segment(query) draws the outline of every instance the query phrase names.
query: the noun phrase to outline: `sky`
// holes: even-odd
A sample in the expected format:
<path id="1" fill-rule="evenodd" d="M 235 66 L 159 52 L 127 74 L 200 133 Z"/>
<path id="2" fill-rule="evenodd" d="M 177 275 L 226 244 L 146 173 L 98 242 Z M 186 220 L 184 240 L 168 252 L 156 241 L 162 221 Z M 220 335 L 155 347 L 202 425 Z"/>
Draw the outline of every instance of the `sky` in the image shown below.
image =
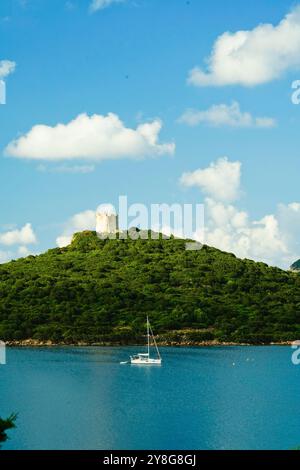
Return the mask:
<path id="1" fill-rule="evenodd" d="M 249 258 L 287 269 L 300 255 L 299 147 L 300 101 L 300 48 L 300 2 L 284 0 L 254 0 L 250 3 L 237 0 L 206 2 L 189 0 L 0 0 L 0 78 L 6 87 L 6 104 L 0 104 L 0 263 L 68 243 L 75 231 L 94 228 L 95 211 L 99 204 L 111 203 L 117 206 L 119 195 L 127 195 L 129 203 L 205 204 L 205 242 L 243 258 Z"/>

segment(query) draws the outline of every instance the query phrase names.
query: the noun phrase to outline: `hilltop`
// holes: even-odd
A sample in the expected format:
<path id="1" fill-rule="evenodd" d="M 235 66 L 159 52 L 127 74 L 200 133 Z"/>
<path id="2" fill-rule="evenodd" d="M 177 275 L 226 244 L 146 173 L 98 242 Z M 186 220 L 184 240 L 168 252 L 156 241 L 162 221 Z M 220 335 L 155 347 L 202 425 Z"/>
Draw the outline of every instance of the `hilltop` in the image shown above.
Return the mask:
<path id="1" fill-rule="evenodd" d="M 300 260 L 297 260 L 297 261 L 293 263 L 290 267 L 290 270 L 294 272 L 300 272 Z"/>
<path id="2" fill-rule="evenodd" d="M 201 250 L 186 251 L 184 240 L 174 238 L 154 240 L 100 240 L 94 232 L 86 231 L 75 235 L 69 247 L 52 249 L 41 255 L 24 258 L 0 265 L 0 338 L 6 341 L 24 340 L 29 338 L 39 341 L 49 341 L 68 344 L 80 342 L 122 344 L 138 342 L 143 340 L 146 313 L 150 318 L 152 325 L 162 342 L 184 342 L 196 343 L 204 341 L 264 343 L 294 340 L 300 337 L 300 276 L 262 263 L 238 259 L 233 255 L 205 245 Z"/>

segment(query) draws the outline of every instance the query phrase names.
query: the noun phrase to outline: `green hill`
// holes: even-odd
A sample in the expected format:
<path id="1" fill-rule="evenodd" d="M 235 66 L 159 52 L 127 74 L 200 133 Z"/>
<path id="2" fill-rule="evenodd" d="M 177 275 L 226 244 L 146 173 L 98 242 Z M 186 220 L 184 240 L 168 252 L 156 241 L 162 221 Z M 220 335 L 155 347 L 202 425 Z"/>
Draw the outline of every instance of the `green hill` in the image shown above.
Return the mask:
<path id="1" fill-rule="evenodd" d="M 293 263 L 290 267 L 290 270 L 296 272 L 300 272 L 300 260 L 297 260 L 297 261 Z"/>
<path id="2" fill-rule="evenodd" d="M 94 232 L 84 232 L 75 235 L 70 247 L 52 249 L 38 256 L 32 256 L 0 265 L 0 338 L 6 341 L 29 339 L 68 343 L 81 342 L 98 342 L 127 343 L 139 341 L 144 333 L 146 313 L 150 318 L 155 332 L 163 339 L 180 341 L 183 336 L 191 342 L 214 339 L 219 341 L 264 343 L 274 341 L 285 341 L 300 338 L 300 276 L 296 274 L 251 261 L 237 259 L 234 255 L 206 246 L 198 251 L 185 251 L 185 240 L 176 239 L 142 240 L 100 240 Z"/>

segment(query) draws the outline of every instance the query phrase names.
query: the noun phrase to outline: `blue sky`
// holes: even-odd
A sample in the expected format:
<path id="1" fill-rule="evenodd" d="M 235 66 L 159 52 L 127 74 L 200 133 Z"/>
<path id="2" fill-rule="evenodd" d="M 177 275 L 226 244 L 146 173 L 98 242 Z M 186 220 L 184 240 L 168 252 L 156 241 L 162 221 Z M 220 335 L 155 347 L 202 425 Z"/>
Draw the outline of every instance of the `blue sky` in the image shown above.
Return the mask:
<path id="1" fill-rule="evenodd" d="M 291 103 L 291 83 L 300 78 L 300 48 L 287 52 L 290 65 L 275 76 L 250 86 L 239 83 L 199 86 L 188 83 L 189 72 L 196 66 L 206 69 L 206 59 L 211 56 L 215 41 L 225 32 L 252 31 L 260 24 L 278 25 L 290 11 L 295 11 L 298 3 L 285 0 L 255 0 L 250 3 L 234 0 L 207 2 L 176 0 L 123 0 L 93 12 L 89 11 L 91 0 L 0 0 L 0 59 L 16 62 L 15 71 L 5 77 L 7 89 L 7 104 L 0 106 L 1 185 L 0 190 L 0 250 L 3 260 L 17 256 L 21 245 L 37 253 L 55 245 L 56 239 L 67 227 L 71 217 L 106 202 L 116 203 L 119 194 L 127 194 L 130 202 L 152 203 L 173 202 L 197 203 L 209 199 L 224 206 L 226 212 L 231 205 L 237 213 L 247 212 L 248 223 L 242 227 L 243 235 L 251 238 L 250 243 L 259 243 L 267 235 L 274 244 L 272 250 L 264 256 L 264 247 L 235 250 L 238 235 L 231 231 L 240 230 L 239 224 L 219 234 L 223 221 L 218 224 L 208 212 L 211 235 L 208 240 L 229 251 L 285 267 L 295 257 L 300 257 L 296 228 L 300 228 L 300 211 L 297 205 L 299 201 L 299 151 L 297 140 L 299 133 L 300 107 Z M 139 152 L 139 158 L 74 158 L 54 160 L 43 158 L 33 159 L 20 148 L 17 155 L 8 155 L 5 149 L 10 142 L 29 132 L 38 123 L 54 128 L 58 123 L 67 124 L 83 113 L 105 116 L 110 113 L 117 115 L 128 129 L 136 129 L 140 124 L 161 120 L 162 128 L 158 134 L 158 144 L 175 143 L 175 152 Z M 240 162 L 241 168 L 239 197 L 234 200 L 224 199 L 197 180 L 189 187 L 180 184 L 181 174 L 207 168 L 222 157 L 228 157 L 228 162 Z M 192 126 L 178 120 L 187 109 L 203 111 L 222 104 L 228 106 L 237 101 L 241 113 L 249 113 L 255 120 L 250 124 L 211 124 L 204 115 L 198 125 Z M 38 242 L 33 244 L 13 233 L 11 243 L 2 237 L 8 232 L 21 230 L 29 222 Z M 270 214 L 279 227 L 267 228 L 263 221 L 261 233 L 256 233 L 254 222 L 261 221 Z M 258 116 L 273 119 L 274 125 L 258 127 L 253 123 Z M 89 167 L 90 172 L 76 173 L 74 166 Z M 293 229 L 293 241 L 288 238 L 290 225 Z M 265 53 L 276 56 L 276 50 Z M 239 239 L 239 243 L 249 243 Z"/>

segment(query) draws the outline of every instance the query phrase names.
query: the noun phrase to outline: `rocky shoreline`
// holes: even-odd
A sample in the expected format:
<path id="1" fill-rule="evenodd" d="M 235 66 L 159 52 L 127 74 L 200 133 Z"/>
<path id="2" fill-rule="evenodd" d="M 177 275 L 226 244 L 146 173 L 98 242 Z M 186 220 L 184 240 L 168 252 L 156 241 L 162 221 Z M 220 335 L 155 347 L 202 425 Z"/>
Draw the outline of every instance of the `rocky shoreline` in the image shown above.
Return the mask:
<path id="1" fill-rule="evenodd" d="M 75 343 L 67 343 L 61 342 L 57 343 L 50 340 L 44 341 L 33 339 L 28 339 L 24 340 L 18 340 L 8 341 L 4 344 L 8 347 L 34 347 L 38 348 L 45 347 L 93 347 L 97 346 L 106 347 L 135 346 L 143 346 L 145 343 L 138 342 L 134 343 L 116 342 L 89 342 L 79 341 Z M 214 340 L 197 342 L 189 341 L 159 341 L 158 339 L 157 344 L 161 347 L 205 347 L 228 346 L 270 346 L 274 345 L 283 346 L 291 346 L 293 341 L 262 343 L 245 343 L 225 342 L 221 342 Z"/>

